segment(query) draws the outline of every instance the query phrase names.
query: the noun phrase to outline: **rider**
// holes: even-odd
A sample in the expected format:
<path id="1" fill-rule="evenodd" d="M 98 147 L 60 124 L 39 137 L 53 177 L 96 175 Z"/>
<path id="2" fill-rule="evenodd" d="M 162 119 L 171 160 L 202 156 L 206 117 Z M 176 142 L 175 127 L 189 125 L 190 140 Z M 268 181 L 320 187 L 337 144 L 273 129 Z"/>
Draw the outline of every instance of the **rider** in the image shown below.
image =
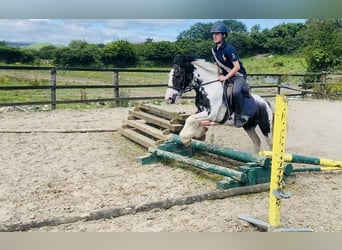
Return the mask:
<path id="1" fill-rule="evenodd" d="M 218 80 L 223 83 L 230 79 L 233 83 L 233 92 L 234 118 L 234 123 L 236 127 L 242 127 L 246 123 L 247 119 L 242 116 L 243 106 L 243 92 L 249 93 L 249 88 L 246 82 L 247 74 L 245 69 L 239 59 L 236 48 L 225 40 L 228 34 L 228 28 L 225 24 L 221 22 L 217 22 L 212 26 L 211 31 L 215 45 L 212 49 L 213 56 L 219 68 L 222 73 L 218 76 Z"/>

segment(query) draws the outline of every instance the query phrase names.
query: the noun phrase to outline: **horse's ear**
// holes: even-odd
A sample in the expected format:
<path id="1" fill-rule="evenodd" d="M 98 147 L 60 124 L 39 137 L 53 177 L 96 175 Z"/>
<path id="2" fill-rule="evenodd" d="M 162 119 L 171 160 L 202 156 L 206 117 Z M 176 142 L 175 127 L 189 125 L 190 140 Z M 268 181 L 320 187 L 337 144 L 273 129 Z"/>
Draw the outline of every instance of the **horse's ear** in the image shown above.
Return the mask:
<path id="1" fill-rule="evenodd" d="M 185 63 L 190 63 L 195 60 L 195 57 L 192 55 L 178 55 L 174 57 L 174 59 L 173 64 L 182 65 L 187 64 Z"/>
<path id="2" fill-rule="evenodd" d="M 186 61 L 190 63 L 195 60 L 195 56 L 193 55 L 185 55 L 184 58 L 185 56 L 185 61 Z"/>
<path id="3" fill-rule="evenodd" d="M 176 55 L 174 58 L 173 64 L 181 65 L 185 63 L 185 59 L 183 55 Z"/>

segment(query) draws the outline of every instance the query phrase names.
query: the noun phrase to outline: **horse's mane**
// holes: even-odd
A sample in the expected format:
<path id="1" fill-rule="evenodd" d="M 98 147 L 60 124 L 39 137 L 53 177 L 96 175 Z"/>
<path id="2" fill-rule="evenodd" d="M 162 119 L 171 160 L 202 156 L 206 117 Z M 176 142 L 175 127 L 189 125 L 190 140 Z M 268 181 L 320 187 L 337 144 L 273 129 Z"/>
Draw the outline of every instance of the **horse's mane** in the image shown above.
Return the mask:
<path id="1" fill-rule="evenodd" d="M 196 67 L 199 67 L 206 71 L 207 71 L 213 74 L 217 74 L 217 66 L 213 63 L 207 61 L 203 59 L 197 59 L 192 62 Z"/>

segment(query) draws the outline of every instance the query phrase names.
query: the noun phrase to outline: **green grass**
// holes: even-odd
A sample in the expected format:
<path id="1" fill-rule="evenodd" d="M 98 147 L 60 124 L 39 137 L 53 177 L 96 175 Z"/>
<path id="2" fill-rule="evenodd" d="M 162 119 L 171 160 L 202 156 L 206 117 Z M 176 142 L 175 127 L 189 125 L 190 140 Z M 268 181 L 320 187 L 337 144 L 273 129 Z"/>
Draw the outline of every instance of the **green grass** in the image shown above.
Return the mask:
<path id="1" fill-rule="evenodd" d="M 241 59 L 248 73 L 276 73 L 285 74 L 302 73 L 306 73 L 306 64 L 305 59 L 299 56 L 294 55 L 290 56 L 284 56 L 274 55 L 270 58 L 266 55 L 260 55 Z"/>

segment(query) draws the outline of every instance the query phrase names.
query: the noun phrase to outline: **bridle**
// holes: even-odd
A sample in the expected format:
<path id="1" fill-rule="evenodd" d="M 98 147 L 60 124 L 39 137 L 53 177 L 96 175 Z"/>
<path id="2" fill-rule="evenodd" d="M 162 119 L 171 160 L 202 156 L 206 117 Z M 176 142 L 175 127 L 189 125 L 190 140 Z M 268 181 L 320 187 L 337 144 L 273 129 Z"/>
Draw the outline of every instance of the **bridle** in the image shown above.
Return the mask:
<path id="1" fill-rule="evenodd" d="M 179 85 L 183 87 L 167 86 L 167 88 L 175 89 L 178 93 L 178 96 L 182 96 L 185 93 L 192 91 L 193 89 L 198 90 L 202 87 L 206 85 L 208 85 L 212 83 L 220 81 L 218 79 L 210 81 L 203 83 L 202 80 L 196 77 L 192 76 L 190 80 L 191 80 L 191 84 L 184 84 L 186 80 L 186 77 L 183 77 L 183 81 Z M 181 67 L 180 65 L 176 64 L 175 63 L 173 67 L 175 71 L 176 69 Z M 187 74 L 194 74 L 192 73 L 188 73 L 184 72 L 185 76 Z M 190 78 L 189 76 L 188 79 Z"/>

